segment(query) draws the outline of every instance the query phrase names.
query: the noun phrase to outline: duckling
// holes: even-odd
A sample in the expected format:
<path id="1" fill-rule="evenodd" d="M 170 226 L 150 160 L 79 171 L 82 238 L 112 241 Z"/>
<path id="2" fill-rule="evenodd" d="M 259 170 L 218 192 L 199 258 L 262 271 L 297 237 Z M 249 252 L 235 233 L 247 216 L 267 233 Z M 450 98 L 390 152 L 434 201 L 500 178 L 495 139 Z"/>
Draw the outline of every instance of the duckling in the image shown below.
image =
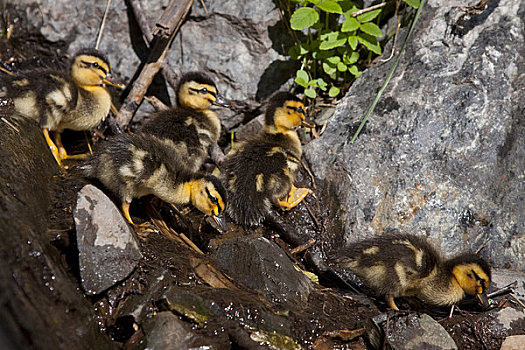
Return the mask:
<path id="1" fill-rule="evenodd" d="M 357 275 L 365 285 L 379 295 L 384 296 L 390 309 L 399 310 L 393 298 L 407 296 L 416 296 L 428 304 L 436 306 L 444 306 L 451 305 L 463 299 L 466 294 L 475 296 L 484 308 L 489 307 L 486 291 L 491 282 L 491 269 L 488 263 L 475 254 L 465 253 L 450 259 L 443 259 L 433 246 L 428 243 L 424 238 L 406 234 L 388 234 L 386 235 L 359 242 L 341 250 L 332 261 L 338 266 L 348 269 Z"/>
<path id="2" fill-rule="evenodd" d="M 123 214 L 130 224 L 134 224 L 129 212 L 130 205 L 133 199 L 152 194 L 166 202 L 174 204 L 186 204 L 190 202 L 198 209 L 206 215 L 211 215 L 221 227 L 225 228 L 223 213 L 227 203 L 227 194 L 220 181 L 216 177 L 202 173 L 195 173 L 182 166 L 184 160 L 161 140 L 154 136 L 142 133 L 137 134 L 122 134 L 118 135 L 98 148 L 91 159 L 80 168 L 85 176 L 97 179 L 121 200 Z"/>
<path id="3" fill-rule="evenodd" d="M 309 189 L 298 189 L 293 185 L 297 171 L 301 164 L 302 147 L 295 128 L 304 123 L 305 117 L 305 108 L 300 99 L 288 92 L 278 92 L 271 97 L 266 108 L 263 131 L 256 137 L 236 143 L 232 149 L 226 156 L 223 166 L 222 178 L 229 192 L 230 202 L 227 212 L 234 221 L 245 226 L 257 226 L 271 215 L 273 206 L 287 210 L 291 209 L 301 201 L 310 191 Z"/>
<path id="4" fill-rule="evenodd" d="M 110 66 L 107 58 L 95 49 L 83 49 L 73 57 L 69 72 L 60 70 L 35 70 L 21 73 L 16 75 L 3 77 L 1 82 L 4 87 L 0 93 L 0 97 L 9 97 L 13 99 L 16 111 L 22 116 L 36 120 L 42 129 L 45 138 L 58 164 L 62 167 L 62 160 L 69 157 L 61 142 L 61 133 L 64 129 L 81 130 L 87 130 L 96 126 L 107 116 L 111 105 L 111 98 L 104 84 L 121 87 L 109 80 Z M 49 131 L 55 131 L 55 143 L 50 139 Z"/>
<path id="5" fill-rule="evenodd" d="M 201 72 L 190 72 L 183 75 L 179 81 L 176 91 L 178 106 L 173 108 L 155 113 L 141 128 L 140 131 L 159 137 L 169 144 L 186 160 L 185 165 L 193 171 L 198 171 L 208 156 L 211 149 L 218 141 L 221 130 L 221 122 L 216 113 L 209 108 L 213 105 L 228 107 L 228 102 L 218 94 L 216 85 L 209 76 Z"/>

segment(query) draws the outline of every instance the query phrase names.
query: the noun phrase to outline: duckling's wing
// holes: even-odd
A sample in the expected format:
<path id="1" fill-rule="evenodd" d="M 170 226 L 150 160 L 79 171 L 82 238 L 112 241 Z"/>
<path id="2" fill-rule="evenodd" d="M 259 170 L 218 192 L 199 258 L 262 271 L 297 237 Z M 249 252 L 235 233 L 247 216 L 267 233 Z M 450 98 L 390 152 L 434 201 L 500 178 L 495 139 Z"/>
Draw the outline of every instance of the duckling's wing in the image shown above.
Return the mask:
<path id="1" fill-rule="evenodd" d="M 285 195 L 290 189 L 291 183 L 287 174 L 287 155 L 278 146 L 266 142 L 262 139 L 254 139 L 238 144 L 235 151 L 228 154 L 223 165 L 223 175 L 224 181 L 230 193 L 228 211 L 234 220 L 248 226 L 258 225 L 266 216 L 276 198 Z"/>

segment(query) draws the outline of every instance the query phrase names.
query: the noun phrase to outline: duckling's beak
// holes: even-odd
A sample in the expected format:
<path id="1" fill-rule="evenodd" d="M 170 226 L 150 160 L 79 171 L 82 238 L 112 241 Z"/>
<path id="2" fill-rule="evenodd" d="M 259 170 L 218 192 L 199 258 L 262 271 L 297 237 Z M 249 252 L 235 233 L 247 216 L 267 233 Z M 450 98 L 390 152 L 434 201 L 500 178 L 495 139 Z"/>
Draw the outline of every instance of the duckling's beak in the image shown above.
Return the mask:
<path id="1" fill-rule="evenodd" d="M 483 309 L 487 309 L 490 305 L 488 298 L 485 292 L 477 294 L 476 293 L 476 297 L 481 305 Z"/>
<path id="2" fill-rule="evenodd" d="M 305 120 L 302 120 L 301 122 L 301 126 L 303 126 L 309 128 L 313 128 L 316 127 L 312 124 L 311 124 Z"/>
<path id="3" fill-rule="evenodd" d="M 213 104 L 216 105 L 224 107 L 230 107 L 230 105 L 229 101 L 228 101 L 221 96 L 217 95 L 217 96 Z"/>
<path id="4" fill-rule="evenodd" d="M 102 81 L 102 83 L 108 85 L 116 87 L 120 89 L 124 89 L 125 88 L 125 84 L 115 83 L 108 79 L 111 79 L 111 75 L 109 73 Z"/>
<path id="5" fill-rule="evenodd" d="M 223 231 L 224 231 L 228 228 L 227 227 L 226 221 L 222 213 L 218 214 L 220 215 L 214 215 L 212 216 L 214 220 L 221 229 Z"/>

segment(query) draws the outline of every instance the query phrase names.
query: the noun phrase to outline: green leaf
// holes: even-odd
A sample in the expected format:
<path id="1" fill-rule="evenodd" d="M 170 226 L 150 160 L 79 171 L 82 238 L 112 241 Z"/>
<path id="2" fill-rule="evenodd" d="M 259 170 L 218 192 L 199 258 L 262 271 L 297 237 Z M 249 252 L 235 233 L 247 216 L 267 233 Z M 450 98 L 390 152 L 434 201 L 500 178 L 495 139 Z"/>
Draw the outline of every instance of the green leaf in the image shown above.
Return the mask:
<path id="1" fill-rule="evenodd" d="M 337 47 L 343 45 L 346 41 L 347 39 L 338 32 L 331 32 L 325 34 L 321 35 L 322 41 L 318 48 L 321 50 L 329 50 Z"/>
<path id="2" fill-rule="evenodd" d="M 334 13 L 341 14 L 342 12 L 341 6 L 335 1 L 331 0 L 325 0 L 320 2 L 317 6 L 322 10 L 329 13 Z"/>
<path id="3" fill-rule="evenodd" d="M 340 89 L 338 87 L 332 86 L 334 87 L 331 87 L 329 91 L 329 95 L 330 97 L 334 97 L 338 95 L 340 93 Z"/>
<path id="4" fill-rule="evenodd" d="M 368 22 L 369 23 L 365 23 L 360 26 L 360 30 L 366 33 L 376 37 L 381 37 L 384 35 L 383 34 L 380 28 L 374 23 Z"/>
<path id="5" fill-rule="evenodd" d="M 347 70 L 347 65 L 342 62 L 338 62 L 337 65 L 337 70 L 341 72 L 343 72 Z"/>
<path id="6" fill-rule="evenodd" d="M 331 77 L 329 78 L 335 79 L 336 77 L 337 70 L 336 67 L 324 62 L 322 65 L 322 67 L 325 73 Z"/>
<path id="7" fill-rule="evenodd" d="M 382 53 L 381 47 L 380 46 L 376 38 L 368 34 L 364 33 L 360 33 L 358 37 L 357 37 L 359 42 L 364 45 L 367 49 L 379 55 Z"/>
<path id="8" fill-rule="evenodd" d="M 358 16 L 357 15 L 357 20 L 362 23 L 369 22 L 373 19 L 377 17 L 381 12 L 381 9 L 376 9 L 378 10 L 374 10 L 367 12 L 366 12 Z"/>
<path id="9" fill-rule="evenodd" d="M 357 75 L 358 77 L 361 73 L 358 68 L 357 66 L 353 65 L 352 65 L 349 70 L 349 72 L 353 74 L 353 75 L 357 77 Z"/>
<path id="10" fill-rule="evenodd" d="M 352 50 L 356 50 L 358 42 L 358 40 L 356 36 L 352 36 L 348 37 L 348 42 Z"/>
<path id="11" fill-rule="evenodd" d="M 328 85 L 322 78 L 318 78 L 317 80 L 317 84 L 323 91 L 326 90 L 327 85 Z"/>
<path id="12" fill-rule="evenodd" d="M 319 13 L 315 9 L 308 7 L 301 7 L 296 10 L 292 15 L 290 20 L 291 28 L 295 30 L 300 30 L 305 29 L 310 27 L 314 24 L 319 21 Z"/>
<path id="13" fill-rule="evenodd" d="M 294 59 L 298 59 L 300 58 L 309 52 L 306 44 L 302 43 L 303 44 L 298 44 L 293 46 L 290 48 L 288 53 L 291 58 Z"/>
<path id="14" fill-rule="evenodd" d="M 296 73 L 296 75 L 295 82 L 301 86 L 305 87 L 309 86 L 308 85 L 309 80 L 310 80 L 307 72 L 303 70 L 298 70 Z"/>
<path id="15" fill-rule="evenodd" d="M 351 52 L 350 55 L 345 54 L 344 56 L 343 54 L 343 62 L 348 65 L 350 65 L 358 61 L 359 57 L 359 53 L 354 51 L 355 52 Z"/>
<path id="16" fill-rule="evenodd" d="M 308 97 L 313 99 L 316 98 L 317 95 L 314 89 L 310 88 L 304 90 L 304 94 Z"/>
<path id="17" fill-rule="evenodd" d="M 328 57 L 327 60 L 329 63 L 335 65 L 341 61 L 341 58 L 338 56 L 330 56 L 332 57 Z"/>
<path id="18" fill-rule="evenodd" d="M 418 7 L 419 9 L 420 1 L 421 0 L 402 0 L 406 3 L 410 6 L 411 6 L 417 9 Z"/>
<path id="19" fill-rule="evenodd" d="M 350 32 L 355 30 L 359 28 L 359 23 L 355 18 L 351 17 L 347 17 L 342 26 L 341 29 L 342 32 Z"/>

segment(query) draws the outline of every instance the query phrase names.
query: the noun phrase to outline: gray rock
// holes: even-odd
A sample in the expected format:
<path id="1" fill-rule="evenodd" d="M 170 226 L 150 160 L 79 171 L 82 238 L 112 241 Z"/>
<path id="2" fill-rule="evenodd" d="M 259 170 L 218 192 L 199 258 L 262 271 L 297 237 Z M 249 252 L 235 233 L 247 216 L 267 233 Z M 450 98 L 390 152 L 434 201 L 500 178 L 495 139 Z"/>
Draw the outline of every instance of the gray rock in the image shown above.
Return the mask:
<path id="1" fill-rule="evenodd" d="M 147 321 L 144 325 L 147 341 L 147 349 L 156 350 L 163 350 L 178 349 L 183 350 L 193 348 L 192 344 L 196 337 L 187 325 L 171 312 L 169 311 L 164 311 L 157 314 L 152 318 Z"/>
<path id="2" fill-rule="evenodd" d="M 498 311 L 496 316 L 496 320 L 501 326 L 503 331 L 507 331 L 507 335 L 508 334 L 512 333 L 508 331 L 516 331 L 520 333 L 525 332 L 525 312 L 522 308 L 518 310 L 511 307 L 507 307 Z"/>
<path id="3" fill-rule="evenodd" d="M 502 288 L 512 284 L 516 281 L 516 285 L 513 288 L 513 292 L 518 298 L 525 299 L 525 273 L 520 272 L 511 270 L 499 269 L 494 269 L 492 272 L 492 282 L 494 285 L 494 289 L 498 288 Z"/>
<path id="4" fill-rule="evenodd" d="M 77 204 L 74 211 L 74 215 L 77 237 L 77 244 L 79 252 L 79 259 L 81 282 L 86 293 L 92 295 L 100 293 L 126 277 L 133 271 L 142 256 L 139 249 L 135 236 L 114 204 L 103 192 L 91 185 L 85 185 L 78 195 Z"/>
<path id="5" fill-rule="evenodd" d="M 500 350 L 521 350 L 524 348 L 525 340 L 525 335 L 514 335 L 516 336 L 511 336 L 506 338 L 503 343 Z"/>
<path id="6" fill-rule="evenodd" d="M 286 304 L 290 306 L 297 307 L 305 303 L 308 299 L 309 294 L 312 289 L 312 284 L 306 276 L 296 270 L 280 248 L 265 238 L 261 237 L 257 239 L 241 237 L 226 242 L 220 246 L 214 254 L 215 258 L 220 266 L 232 277 L 249 287 L 261 291 L 270 300 Z"/>
<path id="7" fill-rule="evenodd" d="M 525 221 L 525 198 L 523 191 L 525 168 L 525 132 L 522 102 L 525 98 L 523 19 L 525 15 L 525 4 L 518 0 L 490 2 L 486 11 L 462 30 L 461 35 L 451 35 L 451 29 L 461 12 L 449 2 L 429 1 L 393 78 L 356 142 L 351 145 L 350 140 L 393 63 L 374 66 L 359 78 L 339 105 L 322 136 L 305 147 L 304 153 L 315 176 L 334 192 L 330 194 L 342 209 L 334 215 L 341 215 L 345 241 L 350 242 L 379 234 L 389 228 L 426 236 L 449 256 L 465 250 L 478 250 L 495 266 L 524 271 Z M 472 0 L 457 6 L 475 5 L 478 0 Z"/>
<path id="8" fill-rule="evenodd" d="M 379 348 L 381 344 L 382 335 L 386 335 L 385 340 L 388 349 L 399 350 L 415 350 L 426 349 L 431 350 L 458 349 L 454 341 L 443 327 L 436 321 L 427 314 L 418 315 L 414 313 L 406 316 L 399 314 L 395 314 L 386 321 L 386 314 L 379 315 L 368 321 L 365 325 L 365 329 L 369 340 L 374 347 Z"/>

